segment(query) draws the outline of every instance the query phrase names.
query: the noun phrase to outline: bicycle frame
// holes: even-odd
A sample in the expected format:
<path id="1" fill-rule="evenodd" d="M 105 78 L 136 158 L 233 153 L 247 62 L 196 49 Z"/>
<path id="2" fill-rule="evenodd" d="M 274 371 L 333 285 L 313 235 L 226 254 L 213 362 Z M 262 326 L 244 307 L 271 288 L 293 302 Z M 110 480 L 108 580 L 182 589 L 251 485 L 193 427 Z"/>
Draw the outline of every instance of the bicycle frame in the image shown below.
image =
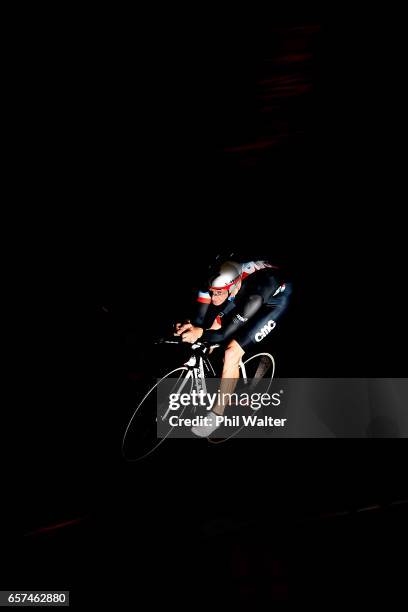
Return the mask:
<path id="1" fill-rule="evenodd" d="M 187 367 L 190 371 L 186 377 L 186 379 L 193 376 L 199 390 L 207 391 L 206 384 L 205 385 L 206 374 L 209 374 L 214 377 L 216 374 L 210 360 L 206 354 L 209 349 L 219 348 L 220 344 L 216 344 L 209 346 L 204 346 L 202 343 L 198 342 L 191 346 L 192 354 L 188 360 L 183 365 Z M 247 384 L 247 377 L 245 365 L 241 358 L 239 365 L 244 383 Z M 179 342 L 170 340 L 167 340 L 163 343 L 170 344 L 179 344 Z M 194 353 L 200 354 L 198 358 Z M 184 388 L 184 383 L 182 387 Z"/>
<path id="2" fill-rule="evenodd" d="M 189 369 L 178 391 L 178 395 L 182 393 L 184 388 L 188 382 L 190 378 L 193 378 L 194 383 L 197 392 L 207 393 L 206 374 L 209 374 L 215 377 L 215 372 L 211 362 L 205 354 L 207 352 L 208 348 L 199 343 L 196 343 L 191 346 L 192 353 L 190 357 L 183 365 Z M 167 417 L 170 409 L 168 409 L 162 417 L 163 422 Z M 220 345 L 214 345 L 213 344 L 214 348 Z"/>

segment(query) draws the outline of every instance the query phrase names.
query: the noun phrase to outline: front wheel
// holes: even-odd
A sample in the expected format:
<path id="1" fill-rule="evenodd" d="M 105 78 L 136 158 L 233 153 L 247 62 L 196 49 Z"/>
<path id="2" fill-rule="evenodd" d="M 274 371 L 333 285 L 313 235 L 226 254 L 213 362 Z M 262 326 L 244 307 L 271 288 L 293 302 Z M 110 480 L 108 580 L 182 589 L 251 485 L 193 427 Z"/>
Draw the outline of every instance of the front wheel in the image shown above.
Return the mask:
<path id="1" fill-rule="evenodd" d="M 145 458 L 161 445 L 164 440 L 168 437 L 173 429 L 169 424 L 166 428 L 163 437 L 157 438 L 157 419 L 162 414 L 166 417 L 165 407 L 158 406 L 157 402 L 157 398 L 160 387 L 169 378 L 174 378 L 176 379 L 170 393 L 181 393 L 181 391 L 191 393 L 193 382 L 190 370 L 186 367 L 179 367 L 162 377 L 157 383 L 152 386 L 139 403 L 128 424 L 125 431 L 122 442 L 122 455 L 128 461 L 136 461 Z M 168 388 L 166 385 L 166 390 L 168 394 Z"/>

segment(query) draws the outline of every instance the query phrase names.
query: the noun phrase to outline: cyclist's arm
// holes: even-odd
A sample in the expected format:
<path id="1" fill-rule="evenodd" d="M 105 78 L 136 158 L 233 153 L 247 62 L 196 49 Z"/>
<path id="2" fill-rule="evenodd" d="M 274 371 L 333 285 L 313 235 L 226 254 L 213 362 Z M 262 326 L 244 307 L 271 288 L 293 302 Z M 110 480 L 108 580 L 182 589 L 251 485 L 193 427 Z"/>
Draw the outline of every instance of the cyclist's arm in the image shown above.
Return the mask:
<path id="1" fill-rule="evenodd" d="M 213 330 L 209 329 L 204 331 L 201 340 L 213 343 L 221 343 L 232 338 L 237 331 L 259 310 L 263 303 L 262 295 L 254 294 L 248 297 L 243 304 L 242 304 L 222 320 L 222 327 L 218 330 Z"/>

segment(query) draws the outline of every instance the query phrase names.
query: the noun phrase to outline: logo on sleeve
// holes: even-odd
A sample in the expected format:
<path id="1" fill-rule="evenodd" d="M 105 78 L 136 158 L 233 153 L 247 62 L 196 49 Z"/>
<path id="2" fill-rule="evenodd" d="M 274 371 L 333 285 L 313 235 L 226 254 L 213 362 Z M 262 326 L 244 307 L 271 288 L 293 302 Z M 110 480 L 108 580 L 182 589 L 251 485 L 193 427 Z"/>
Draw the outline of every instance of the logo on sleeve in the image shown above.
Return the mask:
<path id="1" fill-rule="evenodd" d="M 269 320 L 267 324 L 261 328 L 261 329 L 255 336 L 255 342 L 259 342 L 265 338 L 275 327 L 277 323 L 273 320 Z"/>

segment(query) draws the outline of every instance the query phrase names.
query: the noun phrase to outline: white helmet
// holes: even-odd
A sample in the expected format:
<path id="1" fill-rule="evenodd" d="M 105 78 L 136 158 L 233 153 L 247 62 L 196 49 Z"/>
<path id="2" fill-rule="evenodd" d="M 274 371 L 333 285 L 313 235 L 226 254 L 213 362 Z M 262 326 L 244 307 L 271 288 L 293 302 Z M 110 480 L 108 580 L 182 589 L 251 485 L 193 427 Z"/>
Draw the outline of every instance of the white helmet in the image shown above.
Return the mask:
<path id="1" fill-rule="evenodd" d="M 209 290 L 228 290 L 235 285 L 241 280 L 242 272 L 242 267 L 239 263 L 232 261 L 226 261 L 218 266 L 209 280 Z"/>

